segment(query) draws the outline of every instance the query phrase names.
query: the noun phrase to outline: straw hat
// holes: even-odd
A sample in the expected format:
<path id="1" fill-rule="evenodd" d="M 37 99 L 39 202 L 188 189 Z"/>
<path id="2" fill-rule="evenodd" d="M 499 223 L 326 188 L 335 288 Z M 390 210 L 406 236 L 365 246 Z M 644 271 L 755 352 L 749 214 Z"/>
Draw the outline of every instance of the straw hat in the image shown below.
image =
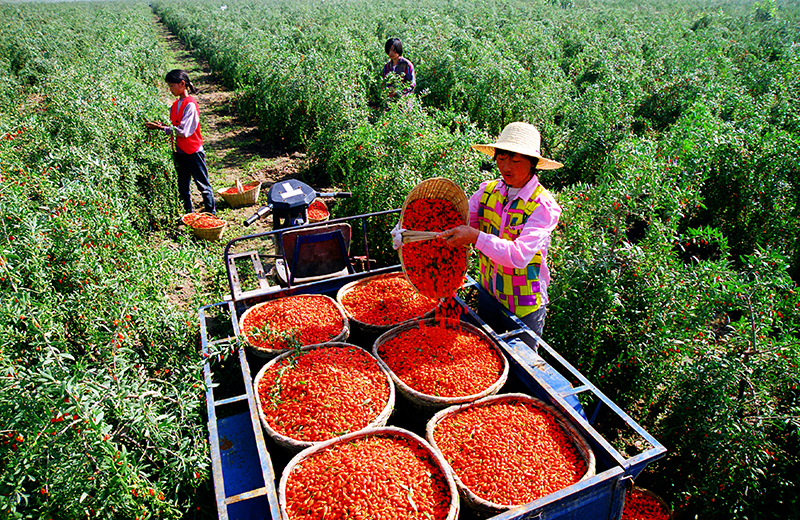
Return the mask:
<path id="1" fill-rule="evenodd" d="M 561 168 L 563 164 L 553 160 L 542 157 L 541 152 L 541 140 L 540 135 L 536 127 L 530 124 L 522 122 L 515 122 L 509 124 L 505 127 L 495 143 L 491 144 L 480 144 L 472 145 L 472 148 L 489 156 L 494 157 L 496 149 L 519 153 L 525 155 L 540 159 L 535 169 L 546 170 L 551 170 Z"/>

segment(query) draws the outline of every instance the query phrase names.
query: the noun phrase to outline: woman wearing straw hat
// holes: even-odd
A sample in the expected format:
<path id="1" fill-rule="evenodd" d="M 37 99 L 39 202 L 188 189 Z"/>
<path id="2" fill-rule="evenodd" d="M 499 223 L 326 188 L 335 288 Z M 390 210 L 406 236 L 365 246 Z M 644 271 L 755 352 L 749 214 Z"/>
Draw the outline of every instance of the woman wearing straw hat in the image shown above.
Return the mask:
<path id="1" fill-rule="evenodd" d="M 551 170 L 563 167 L 561 163 L 542 157 L 540 150 L 540 134 L 533 125 L 522 122 L 514 122 L 505 127 L 495 143 L 471 146 L 476 150 L 493 157 L 502 178 L 482 183 L 477 192 L 469 199 L 470 219 L 469 225 L 460 226 L 439 234 L 451 247 L 458 247 L 473 244 L 479 255 L 480 282 L 478 304 L 478 313 L 482 319 L 497 331 L 502 322 L 500 305 L 519 318 L 540 337 L 543 331 L 550 278 L 547 262 L 547 253 L 551 238 L 551 233 L 558 223 L 561 208 L 553 197 L 539 182 L 535 170 Z"/>

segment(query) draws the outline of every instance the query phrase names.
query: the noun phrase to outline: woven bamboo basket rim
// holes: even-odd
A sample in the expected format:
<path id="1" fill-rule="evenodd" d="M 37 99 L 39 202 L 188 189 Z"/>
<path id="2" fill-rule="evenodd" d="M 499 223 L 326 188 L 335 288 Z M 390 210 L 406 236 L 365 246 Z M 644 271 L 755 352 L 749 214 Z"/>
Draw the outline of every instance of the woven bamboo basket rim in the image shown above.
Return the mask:
<path id="1" fill-rule="evenodd" d="M 505 355 L 493 339 L 481 329 L 463 321 L 431 318 L 411 320 L 389 330 L 376 339 L 372 351 L 374 356 L 386 367 L 394 381 L 400 395 L 417 407 L 425 411 L 437 410 L 459 404 L 470 403 L 479 399 L 498 393 L 507 380 L 509 372 L 509 362 Z M 419 328 L 420 323 L 426 326 L 436 326 L 442 323 L 447 328 L 464 330 L 478 336 L 485 341 L 492 347 L 499 357 L 503 366 L 501 374 L 495 382 L 482 391 L 471 395 L 452 397 L 431 396 L 418 391 L 412 388 L 396 375 L 380 356 L 379 348 L 388 341 L 411 329 Z"/>
<path id="2" fill-rule="evenodd" d="M 463 189 L 451 180 L 444 177 L 435 177 L 421 181 L 408 194 L 405 199 L 401 209 L 400 220 L 400 224 L 403 229 L 404 218 L 405 212 L 409 204 L 415 200 L 427 198 L 432 199 L 442 199 L 451 202 L 456 210 L 462 217 L 465 225 L 469 220 L 469 202 Z"/>
<path id="3" fill-rule="evenodd" d="M 414 441 L 426 451 L 435 462 L 445 479 L 451 496 L 447 515 L 444 520 L 457 520 L 459 511 L 459 496 L 452 472 L 448 464 L 438 451 L 434 449 L 425 439 L 408 430 L 392 426 L 383 427 L 364 430 L 335 438 L 305 449 L 293 457 L 284 468 L 278 487 L 278 498 L 282 520 L 288 520 L 289 516 L 286 507 L 286 488 L 288 479 L 295 467 L 306 459 L 321 451 L 340 444 L 344 444 L 360 438 L 372 436 L 393 436 L 400 437 Z"/>
<path id="4" fill-rule="evenodd" d="M 192 233 L 198 238 L 213 241 L 219 240 L 222 236 L 228 224 L 222 226 L 214 228 L 192 228 Z"/>
<path id="5" fill-rule="evenodd" d="M 401 272 L 392 272 L 372 276 L 351 282 L 341 287 L 337 292 L 336 300 L 340 303 L 346 312 L 351 323 L 358 328 L 367 332 L 377 332 L 382 333 L 407 322 L 422 318 L 426 318 L 434 316 L 438 303 L 437 301 L 431 310 L 421 315 L 401 320 L 397 322 L 389 324 L 374 324 L 358 320 L 350 313 L 344 303 L 344 298 L 359 286 L 380 279 L 395 277 L 401 277 L 413 288 L 415 287 L 409 282 L 407 277 Z"/>
<path id="6" fill-rule="evenodd" d="M 219 218 L 214 215 L 210 213 L 204 212 L 194 212 L 185 214 L 181 217 L 181 221 L 192 229 L 203 229 L 216 230 L 227 226 L 228 225 L 227 221 L 220 219 L 223 223 L 217 226 L 205 228 L 195 228 L 191 225 L 194 221 L 205 215 L 210 215 Z M 187 218 L 192 217 L 194 218 Z"/>
<path id="7" fill-rule="evenodd" d="M 310 223 L 325 222 L 330 218 L 330 210 L 325 202 L 320 198 L 315 198 L 309 206 L 309 210 L 312 204 L 321 204 L 325 210 L 327 214 L 325 217 L 318 219 L 312 218 L 309 214 L 308 219 Z M 307 212 L 308 213 L 308 209 Z"/>
<path id="8" fill-rule="evenodd" d="M 644 494 L 649 496 L 658 502 L 663 508 L 667 512 L 669 520 L 674 520 L 674 515 L 672 510 L 669 506 L 659 495 L 654 492 L 642 487 L 634 486 L 629 493 L 626 493 L 626 501 L 630 492 L 637 491 L 641 492 Z M 623 509 L 624 512 L 624 506 Z"/>
<path id="9" fill-rule="evenodd" d="M 412 202 L 421 199 L 441 199 L 449 201 L 460 215 L 464 224 L 469 223 L 469 202 L 462 188 L 449 179 L 442 177 L 436 177 L 424 180 L 415 186 L 407 195 L 402 206 L 399 222 L 399 227 L 405 229 L 405 215 L 408 205 Z M 401 267 L 409 282 L 416 287 L 409 276 L 403 252 L 403 246 L 398 251 Z M 426 296 L 439 298 L 452 296 L 450 294 L 426 294 Z"/>
<path id="10" fill-rule="evenodd" d="M 257 304 L 247 309 L 242 315 L 239 320 L 239 334 L 245 341 L 246 348 L 253 354 L 260 357 L 270 358 L 274 356 L 292 350 L 290 349 L 269 349 L 256 346 L 251 343 L 243 331 L 243 326 L 248 315 L 254 310 L 279 300 L 290 298 L 321 298 L 335 306 L 341 317 L 343 322 L 342 328 L 339 334 L 327 340 L 326 342 L 343 342 L 348 338 L 350 329 L 348 318 L 342 306 L 332 298 L 326 295 L 318 294 L 300 294 L 281 297 Z"/>
<path id="11" fill-rule="evenodd" d="M 269 436 L 279 445 L 295 453 L 311 446 L 317 445 L 326 441 L 303 441 L 281 434 L 272 427 L 267 420 L 263 410 L 259 389 L 261 381 L 269 368 L 282 360 L 294 355 L 295 351 L 288 351 L 275 357 L 266 363 L 259 371 L 254 380 L 254 393 L 259 416 L 262 426 Z M 389 395 L 385 406 L 366 427 L 356 430 L 360 432 L 367 429 L 385 426 L 394 409 L 395 399 L 395 386 L 389 374 L 372 355 L 361 347 L 353 344 L 342 342 L 327 342 L 303 347 L 299 350 L 303 353 L 323 348 L 353 348 L 357 349 L 374 360 L 384 376 L 389 388 Z"/>
<path id="12" fill-rule="evenodd" d="M 251 204 L 255 204 L 259 196 L 262 183 L 259 181 L 254 181 L 242 185 L 243 189 L 252 186 L 249 188 L 234 194 L 226 193 L 230 188 L 222 189 L 218 190 L 218 194 L 224 199 L 227 204 L 233 208 L 244 206 Z"/>
<path id="13" fill-rule="evenodd" d="M 434 449 L 441 454 L 433 435 L 437 425 L 445 418 L 457 414 L 465 409 L 490 405 L 510 401 L 530 404 L 552 415 L 558 424 L 572 440 L 587 466 L 585 473 L 579 482 L 594 476 L 596 471 L 596 460 L 592 449 L 584 437 L 561 412 L 554 407 L 538 399 L 522 393 L 510 393 L 489 396 L 473 402 L 450 407 L 439 411 L 429 420 L 426 426 L 426 438 Z M 479 497 L 472 492 L 461 480 L 457 473 L 453 470 L 453 476 L 462 498 L 472 510 L 482 513 L 496 514 L 525 504 L 498 504 Z"/>
<path id="14" fill-rule="evenodd" d="M 198 238 L 213 241 L 219 240 L 222 236 L 229 223 L 223 220 L 221 225 L 213 227 L 199 228 L 192 226 L 192 223 L 203 215 L 208 215 L 211 213 L 200 212 L 202 213 L 189 213 L 182 216 L 181 219 L 184 224 L 188 226 L 194 236 Z M 187 218 L 193 216 L 194 214 L 194 218 Z"/>

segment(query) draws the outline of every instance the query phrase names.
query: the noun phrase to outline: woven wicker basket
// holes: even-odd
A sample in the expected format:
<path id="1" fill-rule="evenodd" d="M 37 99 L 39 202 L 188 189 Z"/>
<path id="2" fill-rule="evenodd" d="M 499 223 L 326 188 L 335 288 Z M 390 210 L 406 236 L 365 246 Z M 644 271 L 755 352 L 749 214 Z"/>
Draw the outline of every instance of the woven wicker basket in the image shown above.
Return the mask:
<path id="1" fill-rule="evenodd" d="M 339 342 L 346 341 L 349 335 L 349 321 L 343 308 L 334 300 L 326 295 L 316 294 L 306 294 L 304 295 L 298 295 L 286 296 L 279 299 L 321 299 L 326 303 L 335 306 L 342 319 L 343 325 L 340 333 L 330 339 L 326 342 Z M 277 300 L 269 300 L 271 301 L 261 303 L 247 309 L 240 318 L 239 323 L 239 333 L 246 342 L 245 344 L 249 351 L 257 356 L 269 358 L 287 351 L 289 349 L 269 349 L 253 345 L 243 333 L 243 326 L 248 315 L 255 310 Z"/>
<path id="2" fill-rule="evenodd" d="M 237 183 L 236 187 L 238 191 L 237 193 L 227 193 L 229 188 L 222 190 L 218 190 L 218 193 L 230 207 L 235 208 L 256 204 L 260 193 L 261 181 L 256 181 L 242 185 L 237 178 Z"/>
<path id="3" fill-rule="evenodd" d="M 415 200 L 424 199 L 440 199 L 449 201 L 460 215 L 464 224 L 469 223 L 469 202 L 463 190 L 451 180 L 441 177 L 436 177 L 422 181 L 418 184 L 408 193 L 401 209 L 399 227 L 405 230 L 405 215 L 408 205 Z M 398 251 L 403 272 L 413 285 L 412 279 L 409 275 L 402 247 Z M 433 294 L 425 293 L 428 297 L 439 298 L 445 298 L 453 295 L 445 291 L 440 293 Z"/>
<path id="4" fill-rule="evenodd" d="M 421 320 L 413 320 L 400 325 L 382 334 L 374 343 L 372 353 L 386 367 L 394 381 L 400 395 L 407 400 L 415 407 L 425 412 L 431 412 L 450 406 L 467 403 L 498 393 L 507 380 L 509 372 L 509 364 L 507 358 L 490 336 L 480 329 L 468 323 L 454 320 L 438 320 L 433 317 Z M 385 363 L 379 353 L 379 349 L 383 344 L 408 330 L 419 328 L 420 324 L 431 327 L 439 325 L 453 329 L 457 328 L 476 335 L 491 345 L 502 361 L 503 369 L 497 381 L 479 393 L 465 396 L 453 397 L 442 397 L 425 394 L 413 389 L 400 379 Z"/>
<path id="5" fill-rule="evenodd" d="M 310 214 L 308 214 L 308 219 L 309 223 L 314 223 L 327 221 L 330 217 L 330 211 L 324 201 L 320 198 L 316 198 L 309 206 L 307 212 L 312 209 L 312 206 L 320 207 L 325 210 L 326 215 L 321 218 L 312 218 Z"/>
<path id="6" fill-rule="evenodd" d="M 182 216 L 181 221 L 189 227 L 193 235 L 198 238 L 213 241 L 219 240 L 222 236 L 228 224 L 227 222 L 215 227 L 205 228 L 197 228 L 192 225 L 193 221 L 200 217 L 203 213 L 190 213 Z"/>
<path id="7" fill-rule="evenodd" d="M 426 428 L 426 438 L 437 453 L 442 454 L 435 442 L 433 434 L 438 424 L 445 418 L 472 407 L 479 407 L 504 402 L 524 402 L 551 414 L 564 431 L 573 441 L 578 451 L 586 464 L 587 468 L 581 480 L 587 479 L 595 475 L 595 456 L 590 446 L 583 436 L 560 411 L 546 403 L 525 394 L 514 393 L 510 394 L 503 394 L 487 397 L 471 403 L 450 407 L 437 412 L 428 422 Z M 457 474 L 452 472 L 461 497 L 471 509 L 482 515 L 495 515 L 523 504 L 499 504 L 487 501 L 477 496 L 465 486 Z"/>
<path id="8" fill-rule="evenodd" d="M 420 316 L 416 316 L 393 323 L 389 324 L 377 324 L 365 322 L 355 319 L 344 304 L 344 298 L 356 288 L 377 280 L 399 276 L 403 276 L 403 280 L 408 281 L 401 273 L 386 273 L 369 277 L 349 283 L 341 287 L 337 293 L 336 300 L 344 309 L 353 327 L 368 333 L 383 333 L 405 322 L 423 318 L 428 318 L 434 316 L 436 309 L 436 305 L 429 311 Z"/>
<path id="9" fill-rule="evenodd" d="M 462 188 L 449 179 L 441 177 L 435 177 L 423 181 L 416 185 L 407 195 L 401 210 L 400 222 L 402 228 L 404 212 L 407 206 L 413 201 L 424 198 L 439 199 L 450 201 L 458 212 L 463 218 L 465 225 L 469 221 L 469 202 Z"/>
<path id="10" fill-rule="evenodd" d="M 291 351 L 275 357 L 264 365 L 254 379 L 254 394 L 262 426 L 269 436 L 279 445 L 295 453 L 312 446 L 317 445 L 326 441 L 303 441 L 289 437 L 278 432 L 268 423 L 263 410 L 259 389 L 261 381 L 269 368 L 282 360 L 295 354 Z M 389 396 L 385 406 L 377 416 L 364 428 L 359 431 L 369 428 L 375 428 L 385 426 L 394 409 L 395 397 L 395 387 L 388 371 L 375 360 L 385 377 L 389 388 Z M 329 342 L 320 344 L 307 346 L 301 349 L 302 353 L 321 348 L 356 348 L 368 355 L 361 347 L 347 343 L 335 342 Z"/>
<path id="11" fill-rule="evenodd" d="M 673 520 L 674 516 L 673 512 L 668 505 L 660 496 L 653 492 L 644 488 L 634 486 L 629 493 L 626 493 L 626 502 L 629 497 L 629 494 L 635 490 L 640 492 L 650 497 L 658 503 L 659 503 L 668 516 L 669 520 Z"/>
<path id="12" fill-rule="evenodd" d="M 278 489 L 278 498 L 282 520 L 289 520 L 286 492 L 288 479 L 297 465 L 318 453 L 341 444 L 345 444 L 365 437 L 378 436 L 387 436 L 404 438 L 416 443 L 429 454 L 444 477 L 451 497 L 448 506 L 448 512 L 444 520 L 457 520 L 459 512 L 459 503 L 458 492 L 454 482 L 452 473 L 448 465 L 438 452 L 431 447 L 425 440 L 410 431 L 394 427 L 375 428 L 345 435 L 308 448 L 294 456 L 285 467 L 281 477 Z"/>

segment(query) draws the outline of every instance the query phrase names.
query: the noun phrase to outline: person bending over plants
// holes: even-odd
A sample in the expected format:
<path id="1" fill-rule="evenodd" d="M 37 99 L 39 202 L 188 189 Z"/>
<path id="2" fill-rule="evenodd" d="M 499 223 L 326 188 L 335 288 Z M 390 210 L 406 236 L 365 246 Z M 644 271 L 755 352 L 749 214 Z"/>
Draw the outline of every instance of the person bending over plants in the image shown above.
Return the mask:
<path id="1" fill-rule="evenodd" d="M 506 126 L 494 144 L 472 145 L 473 149 L 493 157 L 496 162 L 501 178 L 483 183 L 469 201 L 469 224 L 456 227 L 438 234 L 450 247 L 462 247 L 472 243 L 478 252 L 479 264 L 478 315 L 496 331 L 501 323 L 501 310 L 497 302 L 518 317 L 540 337 L 544 328 L 550 273 L 547 264 L 547 254 L 552 232 L 559 220 L 561 208 L 549 191 L 540 184 L 536 171 L 562 168 L 561 163 L 542 157 L 540 151 L 540 134 L 532 124 L 516 121 Z"/>
<path id="2" fill-rule="evenodd" d="M 416 86 L 416 78 L 413 65 L 407 58 L 403 57 L 403 46 L 400 38 L 389 38 L 385 44 L 385 51 L 390 59 L 384 66 L 382 74 L 383 78 L 387 80 L 388 96 L 391 98 L 397 97 L 394 80 L 399 80 L 404 86 L 402 93 L 404 96 L 412 93 Z"/>
<path id="3" fill-rule="evenodd" d="M 198 105 L 194 98 L 189 95 L 197 92 L 186 71 L 175 68 L 167 74 L 165 79 L 172 94 L 177 97 L 171 108 L 170 115 L 170 125 L 165 125 L 159 122 L 146 122 L 145 126 L 150 129 L 160 129 L 171 137 L 173 160 L 177 173 L 179 194 L 183 203 L 185 213 L 192 213 L 193 209 L 191 197 L 191 180 L 193 179 L 202 196 L 205 212 L 215 214 L 215 203 L 213 191 L 209 180 L 201 132 Z"/>

